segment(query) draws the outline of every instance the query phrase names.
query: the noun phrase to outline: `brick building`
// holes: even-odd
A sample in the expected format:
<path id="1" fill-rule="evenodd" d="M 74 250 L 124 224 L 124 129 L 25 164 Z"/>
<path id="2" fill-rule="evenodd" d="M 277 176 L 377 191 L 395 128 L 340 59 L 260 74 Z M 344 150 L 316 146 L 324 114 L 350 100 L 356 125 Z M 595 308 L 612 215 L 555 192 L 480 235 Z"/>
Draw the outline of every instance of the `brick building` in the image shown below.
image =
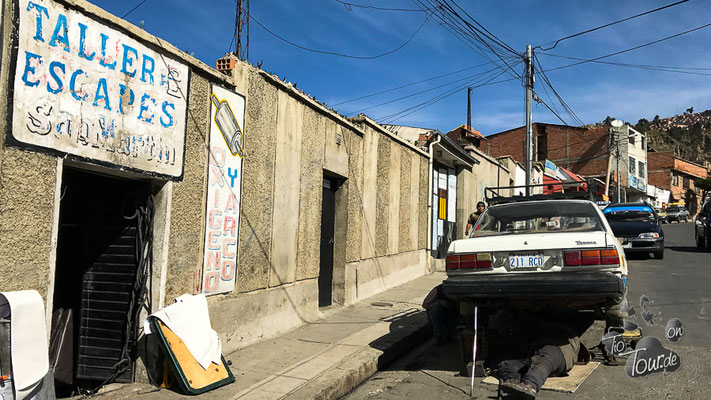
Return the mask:
<path id="1" fill-rule="evenodd" d="M 696 214 L 699 209 L 701 198 L 701 190 L 695 186 L 694 180 L 700 178 L 706 178 L 708 175 L 708 170 L 704 166 L 687 161 L 676 157 L 674 151 L 666 151 L 664 152 L 649 152 L 648 157 L 649 169 L 648 167 L 649 184 L 661 188 L 670 190 L 670 195 L 669 202 L 676 202 L 683 201 L 691 214 Z"/>
<path id="2" fill-rule="evenodd" d="M 533 161 L 543 161 L 547 159 L 577 174 L 588 176 L 603 177 L 607 170 L 609 149 L 608 128 L 596 128 L 592 129 L 542 123 L 534 123 L 532 127 L 534 147 Z M 471 138 L 467 136 L 455 137 L 454 131 L 447 134 L 455 140 L 466 140 L 483 151 L 495 157 L 510 155 L 514 160 L 523 163 L 525 156 L 525 125 L 517 128 L 489 135 L 482 140 L 476 137 Z M 477 139 L 475 143 L 472 139 Z"/>

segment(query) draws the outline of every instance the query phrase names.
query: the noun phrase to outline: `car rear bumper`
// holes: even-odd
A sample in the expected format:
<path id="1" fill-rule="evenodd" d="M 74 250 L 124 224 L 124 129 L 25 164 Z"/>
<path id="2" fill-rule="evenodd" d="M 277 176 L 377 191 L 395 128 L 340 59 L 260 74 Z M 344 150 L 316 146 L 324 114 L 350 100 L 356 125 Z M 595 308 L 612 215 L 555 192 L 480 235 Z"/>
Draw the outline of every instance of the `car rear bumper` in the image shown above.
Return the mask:
<path id="1" fill-rule="evenodd" d="M 652 239 L 645 239 L 631 238 L 626 240 L 631 244 L 631 247 L 623 247 L 624 253 L 643 252 L 647 252 L 660 251 L 664 249 L 664 238 Z"/>
<path id="2" fill-rule="evenodd" d="M 450 276 L 443 283 L 444 292 L 448 297 L 456 299 L 532 299 L 578 301 L 593 303 L 618 303 L 622 300 L 625 289 L 625 283 L 620 276 L 611 272 L 603 271 L 599 272 L 579 272 L 493 275 L 487 274 Z"/>

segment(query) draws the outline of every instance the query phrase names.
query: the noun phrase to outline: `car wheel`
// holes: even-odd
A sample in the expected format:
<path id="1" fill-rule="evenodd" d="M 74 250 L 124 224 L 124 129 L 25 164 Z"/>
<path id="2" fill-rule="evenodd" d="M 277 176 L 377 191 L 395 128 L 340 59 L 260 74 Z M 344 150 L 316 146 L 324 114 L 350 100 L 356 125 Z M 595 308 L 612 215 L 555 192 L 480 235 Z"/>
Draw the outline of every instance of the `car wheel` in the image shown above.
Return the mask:
<path id="1" fill-rule="evenodd" d="M 697 236 L 695 232 L 696 241 L 696 245 L 698 249 L 702 249 L 704 246 L 704 240 L 703 236 Z"/>
<path id="2" fill-rule="evenodd" d="M 710 236 L 708 232 L 706 232 L 705 239 L 705 251 L 707 252 L 711 252 L 711 234 Z"/>
<path id="3" fill-rule="evenodd" d="M 653 254 L 655 259 L 660 259 L 660 260 L 664 258 L 664 250 L 659 250 L 661 251 L 655 251 Z"/>

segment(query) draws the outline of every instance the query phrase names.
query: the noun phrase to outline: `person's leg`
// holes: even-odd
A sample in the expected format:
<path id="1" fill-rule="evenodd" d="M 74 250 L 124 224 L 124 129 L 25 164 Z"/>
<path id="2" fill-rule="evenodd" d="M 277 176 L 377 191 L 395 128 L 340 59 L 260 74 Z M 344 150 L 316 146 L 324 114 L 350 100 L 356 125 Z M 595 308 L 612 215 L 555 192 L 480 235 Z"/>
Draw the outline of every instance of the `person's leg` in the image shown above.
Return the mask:
<path id="1" fill-rule="evenodd" d="M 445 324 L 446 318 L 446 310 L 442 306 L 438 304 L 433 304 L 427 311 L 428 318 L 432 327 L 434 337 L 439 343 L 443 342 L 446 328 Z"/>
<path id="2" fill-rule="evenodd" d="M 497 376 L 499 380 L 504 381 L 514 381 L 518 382 L 521 380 L 523 372 L 526 370 L 528 364 L 528 360 L 520 359 L 511 359 L 509 360 L 505 360 L 499 363 L 497 369 Z"/>
<path id="3" fill-rule="evenodd" d="M 551 345 L 547 345 L 536 351 L 537 352 L 531 358 L 531 362 L 528 370 L 522 378 L 522 382 L 528 382 L 538 391 L 550 376 L 558 375 L 564 373 L 566 368 L 565 359 L 562 352 L 559 347 Z"/>

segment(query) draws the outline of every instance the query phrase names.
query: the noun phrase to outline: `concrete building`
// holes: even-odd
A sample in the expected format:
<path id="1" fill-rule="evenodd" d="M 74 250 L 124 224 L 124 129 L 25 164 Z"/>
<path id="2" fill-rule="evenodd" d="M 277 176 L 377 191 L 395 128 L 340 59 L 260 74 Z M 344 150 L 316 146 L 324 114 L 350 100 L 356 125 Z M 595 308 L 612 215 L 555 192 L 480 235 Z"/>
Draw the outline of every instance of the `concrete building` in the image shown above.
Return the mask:
<path id="1" fill-rule="evenodd" d="M 183 294 L 206 293 L 213 327 L 219 333 L 225 353 L 320 318 L 324 306 L 345 306 L 426 273 L 427 217 L 429 154 L 363 117 L 345 119 L 277 77 L 240 61 L 231 62 L 223 74 L 162 40 L 82 0 L 19 0 L 19 4 L 3 2 L 1 102 L 8 114 L 0 122 L 4 134 L 0 144 L 0 287 L 3 291 L 35 289 L 44 297 L 50 334 L 76 323 L 72 344 L 64 350 L 80 361 L 67 379 L 91 386 L 111 376 L 124 351 L 144 340 L 140 334 L 141 319 Z M 119 383 L 145 378 L 141 364 L 132 358 L 118 375 Z M 152 354 L 138 354 L 151 368 Z M 63 316 L 53 327 L 52 317 Z"/>
<path id="2" fill-rule="evenodd" d="M 659 189 L 669 190 L 668 202 L 672 203 L 677 202 L 684 202 L 691 215 L 698 213 L 701 203 L 702 192 L 699 188 L 695 186 L 694 180 L 700 178 L 707 178 L 708 172 L 704 166 L 678 158 L 673 150 L 664 152 L 648 152 L 649 166 L 648 170 L 649 184 L 655 186 Z"/>

